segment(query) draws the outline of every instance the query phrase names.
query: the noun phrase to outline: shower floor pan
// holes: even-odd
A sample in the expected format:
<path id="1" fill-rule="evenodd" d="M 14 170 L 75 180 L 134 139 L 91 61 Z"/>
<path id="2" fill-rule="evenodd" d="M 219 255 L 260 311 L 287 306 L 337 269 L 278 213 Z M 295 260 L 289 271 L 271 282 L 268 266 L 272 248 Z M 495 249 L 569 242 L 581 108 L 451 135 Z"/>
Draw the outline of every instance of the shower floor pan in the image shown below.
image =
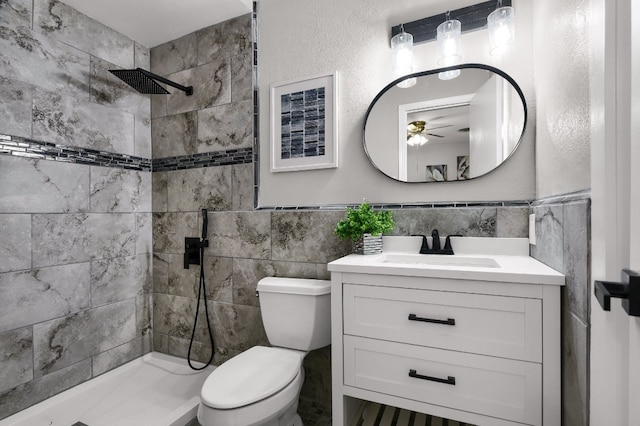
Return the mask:
<path id="1" fill-rule="evenodd" d="M 202 384 L 215 367 L 211 366 L 201 371 L 191 370 L 188 366 L 186 360 L 156 352 L 152 352 L 95 378 L 74 387 L 0 421 L 0 426 L 70 426 L 80 422 L 90 426 L 184 426 L 196 416 Z"/>

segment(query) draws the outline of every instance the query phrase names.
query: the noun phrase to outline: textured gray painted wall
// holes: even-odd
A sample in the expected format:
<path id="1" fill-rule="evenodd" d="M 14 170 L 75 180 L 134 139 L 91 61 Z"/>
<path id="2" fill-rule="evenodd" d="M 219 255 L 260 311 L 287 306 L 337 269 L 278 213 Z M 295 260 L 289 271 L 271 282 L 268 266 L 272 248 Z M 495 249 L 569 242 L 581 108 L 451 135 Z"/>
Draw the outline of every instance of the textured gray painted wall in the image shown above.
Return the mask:
<path id="1" fill-rule="evenodd" d="M 589 63 L 591 38 L 588 29 L 590 21 L 595 18 L 590 1 L 580 0 L 568 0 L 560 2 L 552 0 L 532 1 L 535 40 L 534 55 L 534 65 L 536 104 L 536 198 L 543 198 L 590 189 L 591 119 L 598 113 L 591 110 L 590 82 L 593 78 Z"/>
<path id="2" fill-rule="evenodd" d="M 392 26 L 439 14 L 476 3 L 468 0 L 411 0 L 399 2 L 384 0 L 326 0 L 321 2 L 288 0 L 258 1 L 259 61 L 258 83 L 260 114 L 261 191 L 260 206 L 355 204 L 365 197 L 373 203 L 445 202 L 466 201 L 531 200 L 535 198 L 535 120 L 529 120 L 521 145 L 511 158 L 496 170 L 480 179 L 467 181 L 462 184 L 455 182 L 407 185 L 388 178 L 371 166 L 362 147 L 364 117 L 369 105 L 379 91 L 392 81 L 390 43 L 390 30 Z M 270 135 L 270 85 L 335 71 L 339 74 L 338 109 L 339 168 L 316 170 L 303 173 L 269 173 Z M 488 51 L 488 35 L 486 30 L 471 31 L 462 35 L 462 61 L 466 63 L 483 63 L 498 67 L 513 77 L 524 91 L 531 117 L 535 116 L 536 99 L 534 89 L 533 58 L 534 39 L 532 10 L 536 1 L 514 0 L 517 35 L 511 53 L 501 56 L 491 56 Z M 437 42 L 433 41 L 414 45 L 414 71 L 422 71 L 438 68 Z"/>

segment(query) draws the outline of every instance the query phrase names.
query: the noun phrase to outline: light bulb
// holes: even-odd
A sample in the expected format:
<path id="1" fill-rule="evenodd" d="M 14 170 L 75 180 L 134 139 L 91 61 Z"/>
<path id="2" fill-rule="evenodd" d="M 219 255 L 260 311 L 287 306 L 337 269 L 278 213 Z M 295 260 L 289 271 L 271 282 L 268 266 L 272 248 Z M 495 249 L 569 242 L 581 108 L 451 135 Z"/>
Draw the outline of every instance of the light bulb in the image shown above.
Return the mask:
<path id="1" fill-rule="evenodd" d="M 459 50 L 457 45 L 456 40 L 450 37 L 446 37 L 443 42 L 442 45 L 442 56 L 447 57 L 452 57 L 457 55 Z"/>
<path id="2" fill-rule="evenodd" d="M 428 138 L 420 134 L 412 134 L 407 140 L 407 144 L 410 146 L 421 146 L 428 142 Z"/>

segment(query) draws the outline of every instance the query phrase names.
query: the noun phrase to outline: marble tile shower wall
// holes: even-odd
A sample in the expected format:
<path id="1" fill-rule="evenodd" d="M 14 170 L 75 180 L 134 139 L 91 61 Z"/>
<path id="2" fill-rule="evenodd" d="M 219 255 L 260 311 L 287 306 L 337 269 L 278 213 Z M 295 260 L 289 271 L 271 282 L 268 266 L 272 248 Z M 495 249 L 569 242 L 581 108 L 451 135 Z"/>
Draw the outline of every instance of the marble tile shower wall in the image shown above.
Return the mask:
<path id="1" fill-rule="evenodd" d="M 153 213 L 154 349 L 176 355 L 186 356 L 195 312 L 200 270 L 195 265 L 188 270 L 183 269 L 184 237 L 200 237 L 200 212 L 204 207 L 210 211 L 210 228 L 219 229 L 221 219 L 216 213 L 226 212 L 227 232 L 236 232 L 236 237 L 229 239 L 222 248 L 219 239 L 213 237 L 205 259 L 208 296 L 211 300 L 210 315 L 213 322 L 217 364 L 257 342 L 266 342 L 264 331 L 253 326 L 261 315 L 255 301 L 250 301 L 236 278 L 236 296 L 232 285 L 234 257 L 250 258 L 266 249 L 263 222 L 252 220 L 253 200 L 253 179 L 251 159 L 253 144 L 253 52 L 252 15 L 248 14 L 197 31 L 151 49 L 151 71 L 181 84 L 194 86 L 194 95 L 187 98 L 182 92 L 151 99 L 154 168 L 153 179 Z M 204 319 L 201 315 L 194 345 L 194 359 L 206 361 L 211 351 Z M 225 157 L 221 162 L 212 161 L 219 153 Z"/>
<path id="2" fill-rule="evenodd" d="M 151 349 L 151 250 L 152 246 L 151 173 L 138 171 L 23 158 L 0 154 L 0 366 L 0 419 L 143 354 Z M 149 49 L 144 47 L 55 0 L 3 0 L 0 4 L 0 133 L 69 146 L 151 158 L 150 98 L 131 90 L 108 73 L 109 68 L 149 67 Z"/>
<path id="3" fill-rule="evenodd" d="M 531 247 L 531 256 L 565 274 L 566 279 L 562 297 L 562 417 L 564 426 L 579 426 L 589 424 L 589 390 L 590 306 L 591 282 L 589 266 L 590 262 L 590 202 L 588 194 L 574 194 L 569 196 L 537 201 L 533 204 L 531 211 L 536 214 L 536 233 L 537 245 Z"/>

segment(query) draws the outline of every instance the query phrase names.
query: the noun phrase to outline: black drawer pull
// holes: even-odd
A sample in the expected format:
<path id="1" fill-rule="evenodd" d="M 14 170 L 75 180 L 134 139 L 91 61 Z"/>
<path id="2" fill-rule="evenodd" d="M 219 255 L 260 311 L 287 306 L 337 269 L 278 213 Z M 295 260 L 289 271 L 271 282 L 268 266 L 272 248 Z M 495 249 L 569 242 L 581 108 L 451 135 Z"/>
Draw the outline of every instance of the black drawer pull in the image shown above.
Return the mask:
<path id="1" fill-rule="evenodd" d="M 445 379 L 428 376 L 417 374 L 416 370 L 411 369 L 409 372 L 409 377 L 432 381 L 445 384 L 454 385 L 455 385 L 455 377 L 451 376 L 449 376 Z"/>
<path id="2" fill-rule="evenodd" d="M 449 325 L 455 326 L 455 319 L 451 318 L 449 318 L 446 320 L 442 320 L 426 318 L 419 317 L 414 314 L 409 314 L 408 319 L 408 320 L 425 322 L 438 324 Z"/>

